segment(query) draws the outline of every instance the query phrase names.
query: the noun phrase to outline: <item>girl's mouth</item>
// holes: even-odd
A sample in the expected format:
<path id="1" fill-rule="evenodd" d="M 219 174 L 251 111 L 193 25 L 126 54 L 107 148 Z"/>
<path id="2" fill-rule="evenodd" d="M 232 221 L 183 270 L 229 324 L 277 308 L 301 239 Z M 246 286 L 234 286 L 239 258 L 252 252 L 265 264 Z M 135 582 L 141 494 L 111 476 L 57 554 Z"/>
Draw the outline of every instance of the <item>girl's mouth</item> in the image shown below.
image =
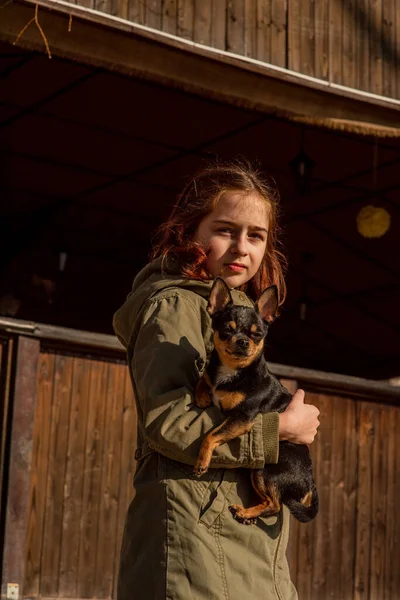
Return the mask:
<path id="1" fill-rule="evenodd" d="M 229 269 L 235 272 L 240 272 L 244 271 L 246 267 L 243 265 L 239 263 L 231 263 L 226 265 Z"/>

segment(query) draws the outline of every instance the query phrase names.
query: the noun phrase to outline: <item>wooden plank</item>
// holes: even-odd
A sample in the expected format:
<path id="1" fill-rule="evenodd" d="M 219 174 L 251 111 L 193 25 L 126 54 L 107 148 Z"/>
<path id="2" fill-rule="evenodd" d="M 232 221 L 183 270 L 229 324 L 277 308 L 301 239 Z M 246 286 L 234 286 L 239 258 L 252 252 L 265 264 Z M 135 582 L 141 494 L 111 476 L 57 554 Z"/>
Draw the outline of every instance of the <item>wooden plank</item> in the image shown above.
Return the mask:
<path id="1" fill-rule="evenodd" d="M 71 385 L 71 404 L 69 418 L 69 428 L 66 458 L 63 504 L 62 535 L 60 555 L 59 596 L 72 598 L 77 597 L 79 556 L 80 528 L 82 513 L 82 503 L 84 472 L 84 465 L 88 408 L 90 393 L 91 372 L 92 360 L 83 358 L 76 355 L 73 360 L 73 375 Z"/>
<path id="2" fill-rule="evenodd" d="M 330 553 L 327 547 L 332 532 L 331 513 L 331 485 L 330 474 L 332 469 L 333 455 L 333 427 L 334 399 L 330 396 L 324 394 L 312 395 L 307 393 L 307 401 L 315 404 L 320 410 L 320 424 L 316 441 L 311 447 L 311 455 L 313 460 L 315 479 L 319 496 L 319 512 L 315 520 L 315 526 L 316 530 L 312 548 L 312 575 L 310 599 L 318 600 L 322 598 L 328 598 L 328 580 L 331 561 Z M 309 589 L 309 584 L 306 580 Z"/>
<path id="3" fill-rule="evenodd" d="M 146 7 L 145 0 L 129 0 L 128 7 L 128 20 L 141 24 L 146 24 Z"/>
<path id="4" fill-rule="evenodd" d="M 330 25 L 329 32 L 329 73 L 328 78 L 330 82 L 341 83 L 342 79 L 342 37 L 343 33 L 342 29 L 343 9 L 344 11 L 343 3 L 334 0 L 330 0 L 329 9 L 329 21 Z"/>
<path id="5" fill-rule="evenodd" d="M 370 0 L 370 16 L 369 31 L 370 53 L 370 76 L 369 91 L 378 94 L 382 94 L 383 86 L 383 41 L 382 37 L 383 33 L 382 10 L 382 0 Z"/>
<path id="6" fill-rule="evenodd" d="M 400 543 L 400 524 L 396 515 L 398 494 L 400 494 L 400 481 L 398 475 L 400 467 L 400 452 L 398 448 L 398 428 L 400 425 L 400 411 L 399 407 L 386 407 L 387 413 L 387 430 L 385 434 L 387 437 L 387 455 L 385 459 L 387 463 L 387 498 L 385 510 L 386 529 L 385 544 L 384 579 L 384 596 L 383 600 L 390 600 L 399 595 L 400 589 L 400 578 L 398 566 L 398 555 L 397 550 Z"/>
<path id="7" fill-rule="evenodd" d="M 320 512 L 314 521 L 308 524 L 296 524 L 296 533 L 298 538 L 296 566 L 296 577 L 295 581 L 300 598 L 314 598 L 314 590 L 318 588 L 320 582 L 315 579 L 315 566 L 319 557 L 316 553 L 318 547 L 322 544 L 326 544 L 327 511 L 330 503 L 325 500 L 324 490 L 329 490 L 329 484 L 326 480 L 330 472 L 327 468 L 327 462 L 330 468 L 332 455 L 331 448 L 332 416 L 332 403 L 330 397 L 307 391 L 306 396 L 306 402 L 319 407 L 321 424 L 316 439 L 310 448 L 314 469 L 314 475 L 320 498 Z M 322 598 L 317 593 L 315 597 Z M 320 527 L 324 524 L 323 529 Z"/>
<path id="8" fill-rule="evenodd" d="M 357 21 L 357 87 L 362 90 L 370 90 L 370 65 L 369 42 L 369 38 L 368 31 L 370 15 L 370 5 L 369 0 L 358 0 Z"/>
<path id="9" fill-rule="evenodd" d="M 96 561 L 96 597 L 101 598 L 112 598 L 115 562 L 120 549 L 116 547 L 117 541 L 117 531 L 118 507 L 121 500 L 119 496 L 120 488 L 122 433 L 126 366 L 122 364 L 110 364 L 107 392 L 107 401 L 105 418 L 106 426 L 104 434 L 104 440 L 102 464 L 102 474 L 99 513 L 98 538 L 96 550 L 97 554 Z"/>
<path id="10" fill-rule="evenodd" d="M 383 0 L 383 16 L 382 31 L 383 53 L 383 87 L 382 92 L 385 96 L 396 97 L 396 80 L 400 81 L 400 77 L 397 77 L 398 70 L 400 67 L 399 58 L 396 51 L 400 40 L 400 28 L 399 17 L 396 18 L 396 0 Z M 396 22 L 398 27 L 397 38 L 398 41 L 396 45 Z M 397 2 L 397 10 L 400 10 Z"/>
<path id="11" fill-rule="evenodd" d="M 345 430 L 343 473 L 343 494 L 344 498 L 341 519 L 343 524 L 341 544 L 339 552 L 341 557 L 339 589 L 339 597 L 344 598 L 353 598 L 354 578 L 355 546 L 356 530 L 355 532 L 356 516 L 357 488 L 358 484 L 357 478 L 358 456 L 358 436 L 356 418 L 356 410 L 357 406 L 356 401 L 352 400 L 346 399 L 344 409 L 345 413 L 344 432 Z"/>
<path id="12" fill-rule="evenodd" d="M 128 20 L 129 14 L 129 8 L 130 0 L 110 0 L 110 13 L 114 15 L 117 15 L 124 19 Z"/>
<path id="13" fill-rule="evenodd" d="M 286 556 L 288 561 L 292 581 L 296 584 L 297 580 L 297 565 L 298 553 L 299 535 L 300 525 L 299 521 L 290 516 L 290 532 Z M 298 388 L 297 380 L 280 378 L 280 383 L 293 395 Z"/>
<path id="14" fill-rule="evenodd" d="M 386 557 L 385 557 L 387 485 L 388 479 L 387 451 L 388 433 L 388 412 L 387 408 L 382 406 L 374 409 L 374 440 L 372 454 L 372 474 L 371 503 L 371 529 L 370 560 L 370 571 L 369 575 L 370 583 L 370 598 L 384 598 L 384 568 Z M 394 527 L 392 522 L 389 527 Z"/>
<path id="15" fill-rule="evenodd" d="M 325 549 L 327 555 L 326 574 L 326 587 L 323 594 L 320 589 L 316 597 L 321 597 L 344 598 L 352 598 L 353 592 L 354 539 L 355 534 L 357 459 L 357 437 L 355 425 L 355 403 L 349 399 L 337 397 L 330 397 L 333 406 L 332 433 L 332 462 L 330 472 L 330 506 L 327 524 L 329 533 Z M 340 560 L 332 560 L 332 557 L 341 557 Z"/>
<path id="16" fill-rule="evenodd" d="M 301 72 L 301 31 L 300 26 L 301 22 L 300 17 L 302 4 L 301 0 L 288 0 L 288 7 L 287 11 L 288 19 L 288 68 L 294 71 Z"/>
<path id="17" fill-rule="evenodd" d="M 56 353 L 54 368 L 53 399 L 51 417 L 51 426 L 49 448 L 49 462 L 46 495 L 45 521 L 44 530 L 41 563 L 41 582 L 40 591 L 41 595 L 58 595 L 60 560 L 60 552 L 62 544 L 63 524 L 63 510 L 65 471 L 66 460 L 73 371 L 73 358 Z"/>
<path id="18" fill-rule="evenodd" d="M 357 0 L 349 0 L 343 4 L 343 22 L 342 29 L 343 33 L 342 38 L 342 84 L 351 87 L 357 87 L 357 31 L 356 27 L 357 17 Z"/>
<path id="19" fill-rule="evenodd" d="M 178 0 L 178 10 L 177 31 L 177 35 L 190 40 L 193 40 L 194 34 L 194 0 Z"/>
<path id="20" fill-rule="evenodd" d="M 230 52 L 238 54 L 244 54 L 245 48 L 244 34 L 245 28 L 245 23 L 244 4 L 243 0 L 228 0 L 227 3 L 227 44 L 226 49 Z"/>
<path id="21" fill-rule="evenodd" d="M 329 76 L 329 4 L 330 4 L 329 0 L 318 0 L 315 4 L 315 56 L 314 60 L 315 68 L 315 77 L 327 80 Z"/>
<path id="22" fill-rule="evenodd" d="M 243 54 L 246 56 L 255 57 L 257 53 L 257 0 L 244 0 L 244 21 L 243 25 L 244 29 L 244 43 Z"/>
<path id="23" fill-rule="evenodd" d="M 119 557 L 122 541 L 124 524 L 127 511 L 130 503 L 134 496 L 133 479 L 136 466 L 134 455 L 137 445 L 137 419 L 135 401 L 128 369 L 125 369 L 125 381 L 123 401 L 122 440 L 121 446 L 120 469 L 120 478 L 118 512 L 117 518 L 116 555 L 114 575 L 114 584 L 112 597 L 117 598 L 117 587 L 119 563 Z"/>
<path id="24" fill-rule="evenodd" d="M 266 2 L 263 0 L 257 0 L 257 12 L 256 35 L 256 52 L 255 57 L 259 60 L 266 62 L 271 62 L 271 29 L 272 25 L 271 20 L 272 20 L 271 11 L 272 2 Z"/>
<path id="25" fill-rule="evenodd" d="M 46 492 L 50 451 L 49 450 L 52 409 L 55 354 L 46 352 L 41 352 L 39 360 L 37 379 L 37 407 L 35 415 L 33 441 L 31 480 L 29 499 L 30 513 L 26 549 L 26 567 L 24 593 L 28 596 L 35 597 L 39 596 L 42 554 L 42 543 L 45 524 Z"/>
<path id="26" fill-rule="evenodd" d="M 211 44 L 213 47 L 225 50 L 226 48 L 226 32 L 227 28 L 226 21 L 226 0 L 212 0 L 212 8 L 211 31 Z"/>
<path id="27" fill-rule="evenodd" d="M 391 519 L 388 512 L 388 522 L 391 524 L 393 532 L 393 545 L 394 551 L 388 556 L 390 561 L 389 563 L 390 583 L 388 587 L 388 597 L 393 600 L 399 597 L 400 585 L 400 570 L 398 567 L 398 549 L 400 546 L 400 522 L 398 518 L 398 500 L 400 496 L 400 478 L 398 475 L 400 472 L 400 445 L 398 442 L 398 434 L 400 426 L 400 411 L 397 406 L 392 423 L 393 441 L 390 448 L 393 452 L 394 459 L 392 463 L 393 467 L 390 472 L 392 485 L 391 504 L 392 505 L 391 512 L 395 511 L 396 515 Z"/>
<path id="28" fill-rule="evenodd" d="M 21 334 L 28 336 L 33 336 L 39 339 L 54 340 L 60 343 L 64 342 L 91 347 L 107 349 L 125 354 L 125 350 L 121 343 L 114 335 L 102 334 L 46 324 L 14 319 L 4 318 L 0 317 L 0 328 L 12 333 Z"/>
<path id="29" fill-rule="evenodd" d="M 368 600 L 370 597 L 369 582 L 372 503 L 373 486 L 372 475 L 372 460 L 374 433 L 374 421 L 375 413 L 371 405 L 365 402 L 360 402 L 357 407 L 357 418 L 359 425 L 358 437 L 359 441 L 358 446 L 358 452 L 359 456 L 358 465 L 357 515 L 356 528 L 356 546 L 354 574 L 354 600 Z"/>
<path id="30" fill-rule="evenodd" d="M 345 467 L 345 443 L 346 437 L 344 400 L 333 396 L 331 400 L 333 407 L 333 411 L 331 424 L 332 430 L 332 444 L 331 448 L 332 456 L 331 463 L 328 476 L 330 481 L 330 507 L 328 521 L 329 538 L 325 550 L 330 557 L 341 555 L 342 547 L 343 527 L 344 493 L 343 495 Z M 339 564 L 334 561 L 329 561 L 327 565 L 327 581 L 326 585 L 329 595 L 334 598 L 340 597 L 340 578 L 341 560 Z"/>
<path id="31" fill-rule="evenodd" d="M 275 65 L 285 68 L 287 68 L 287 38 L 288 34 L 287 23 L 287 4 L 281 0 L 270 0 L 271 13 L 270 50 L 270 62 Z"/>
<path id="32" fill-rule="evenodd" d="M 163 4 L 162 15 L 162 30 L 168 33 L 175 35 L 177 34 L 177 0 L 164 0 Z"/>
<path id="33" fill-rule="evenodd" d="M 88 8 L 95 9 L 97 5 L 96 1 L 100 1 L 101 4 L 102 0 L 74 0 L 75 2 L 81 6 L 87 7 Z"/>
<path id="34" fill-rule="evenodd" d="M 91 8 L 92 8 L 101 12 L 105 12 L 111 14 L 112 6 L 114 0 L 90 0 L 91 3 L 90 9 Z M 89 1 L 89 0 L 85 0 L 86 2 Z M 79 0 L 79 4 L 80 4 L 80 0 Z"/>
<path id="35" fill-rule="evenodd" d="M 314 62 L 315 58 L 315 0 L 302 0 L 301 5 L 300 21 L 301 33 L 300 58 L 300 71 L 306 75 L 315 76 L 315 66 Z"/>
<path id="36" fill-rule="evenodd" d="M 396 511 L 397 500 L 396 495 L 396 480 L 398 480 L 398 472 L 396 464 L 396 448 L 398 444 L 396 440 L 398 436 L 398 416 L 400 412 L 398 408 L 393 407 L 387 408 L 388 414 L 387 431 L 383 434 L 387 436 L 387 454 L 385 458 L 387 465 L 387 476 L 386 487 L 387 493 L 385 510 L 386 530 L 384 549 L 385 556 L 384 567 L 384 576 L 385 580 L 383 600 L 390 600 L 398 595 L 400 587 L 396 589 L 395 584 L 398 561 L 396 539 L 396 534 L 400 532 Z M 398 535 L 397 543 L 400 543 L 400 535 Z"/>
<path id="37" fill-rule="evenodd" d="M 6 595 L 6 582 L 18 583 L 19 587 L 19 593 L 22 594 L 25 575 L 25 548 L 28 530 L 29 514 L 29 498 L 34 420 L 36 401 L 36 377 L 38 365 L 40 345 L 39 341 L 21 336 L 18 340 L 16 356 L 15 371 L 14 387 L 11 406 L 12 416 L 11 436 L 8 477 L 8 489 L 7 506 L 5 514 L 5 536 L 3 554 L 2 579 L 1 593 Z"/>
<path id="38" fill-rule="evenodd" d="M 213 4 L 212 0 L 195 0 L 194 15 L 194 41 L 201 44 L 208 45 L 212 45 L 211 40 L 211 36 L 212 8 Z"/>
<path id="39" fill-rule="evenodd" d="M 162 30 L 162 15 L 163 11 L 162 6 L 162 0 L 141 0 L 146 6 L 146 25 L 153 28 L 157 30 Z"/>
<path id="40" fill-rule="evenodd" d="M 77 596 L 82 597 L 96 597 L 96 571 L 95 558 L 98 539 L 99 517 L 99 507 L 101 488 L 102 462 L 103 454 L 105 419 L 105 410 L 107 398 L 107 384 L 109 364 L 103 361 L 92 361 L 90 389 L 85 450 L 84 475 L 80 529 L 81 535 L 80 539 Z"/>
<path id="41" fill-rule="evenodd" d="M 6 462 L 8 462 L 9 423 L 10 415 L 10 387 L 11 381 L 12 359 L 15 344 L 13 338 L 2 341 L 0 348 L 1 352 L 0 365 L 0 411 L 1 431 L 0 454 L 0 524 L 5 523 L 5 496 L 3 490 L 6 490 Z M 2 549 L 0 546 L 0 565 L 2 561 Z"/>

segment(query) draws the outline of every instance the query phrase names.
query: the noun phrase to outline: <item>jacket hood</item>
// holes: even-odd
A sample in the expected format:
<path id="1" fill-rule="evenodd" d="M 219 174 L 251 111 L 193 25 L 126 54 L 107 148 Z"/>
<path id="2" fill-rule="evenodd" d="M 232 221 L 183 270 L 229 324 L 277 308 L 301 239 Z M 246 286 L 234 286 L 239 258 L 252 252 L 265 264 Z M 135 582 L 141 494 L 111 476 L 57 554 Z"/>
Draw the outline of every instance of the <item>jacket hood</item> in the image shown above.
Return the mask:
<path id="1" fill-rule="evenodd" d="M 125 347 L 128 348 L 134 345 L 138 329 L 140 325 L 140 319 L 142 310 L 148 300 L 159 292 L 172 287 L 178 287 L 188 289 L 200 295 L 205 298 L 208 298 L 211 287 L 212 281 L 202 281 L 185 278 L 183 278 L 179 271 L 179 265 L 174 260 L 163 261 L 162 257 L 158 257 L 142 269 L 135 278 L 133 284 L 132 289 L 125 302 L 119 310 L 114 314 L 113 321 L 113 328 L 118 338 Z"/>

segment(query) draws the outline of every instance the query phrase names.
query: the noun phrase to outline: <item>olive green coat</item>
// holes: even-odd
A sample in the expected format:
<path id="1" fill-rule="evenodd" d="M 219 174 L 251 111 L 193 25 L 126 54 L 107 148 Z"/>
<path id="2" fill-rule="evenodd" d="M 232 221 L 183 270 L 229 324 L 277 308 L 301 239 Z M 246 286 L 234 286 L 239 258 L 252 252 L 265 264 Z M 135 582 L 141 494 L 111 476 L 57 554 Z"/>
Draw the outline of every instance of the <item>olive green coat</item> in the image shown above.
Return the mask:
<path id="1" fill-rule="evenodd" d="M 211 284 L 182 278 L 173 265 L 164 273 L 159 259 L 146 267 L 135 279 L 132 292 L 114 317 L 114 330 L 126 348 L 138 411 L 138 463 L 134 482 L 136 494 L 128 512 L 122 547 L 117 600 L 256 600 L 267 599 L 294 600 L 298 596 L 290 580 L 285 554 L 288 536 L 288 513 L 285 508 L 278 517 L 260 518 L 255 526 L 246 526 L 235 521 L 228 509 L 229 504 L 241 503 L 248 506 L 254 499 L 249 470 L 278 460 L 278 414 L 259 415 L 251 432 L 216 449 L 208 473 L 198 479 L 193 476 L 193 466 L 205 434 L 222 420 L 222 413 L 215 406 L 202 410 L 193 405 L 193 393 L 212 347 L 211 321 L 206 309 Z M 251 301 L 242 292 L 231 290 L 235 304 L 251 305 Z"/>

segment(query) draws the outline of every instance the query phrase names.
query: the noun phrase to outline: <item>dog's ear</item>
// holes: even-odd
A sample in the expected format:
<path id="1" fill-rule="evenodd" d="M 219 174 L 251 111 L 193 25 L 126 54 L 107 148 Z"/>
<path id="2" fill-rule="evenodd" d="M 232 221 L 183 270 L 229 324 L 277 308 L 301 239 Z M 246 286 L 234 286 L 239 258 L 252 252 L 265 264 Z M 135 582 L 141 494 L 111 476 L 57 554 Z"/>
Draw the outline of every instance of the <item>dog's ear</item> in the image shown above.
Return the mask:
<path id="1" fill-rule="evenodd" d="M 277 315 L 278 303 L 278 296 L 277 289 L 276 285 L 272 285 L 265 289 L 259 298 L 256 304 L 256 308 L 259 314 L 263 320 L 269 323 L 273 322 Z"/>
<path id="2" fill-rule="evenodd" d="M 228 305 L 233 304 L 232 298 L 229 289 L 223 278 L 217 277 L 214 282 L 211 290 L 208 302 L 207 310 L 210 315 L 213 315 L 217 312 L 227 307 Z"/>

